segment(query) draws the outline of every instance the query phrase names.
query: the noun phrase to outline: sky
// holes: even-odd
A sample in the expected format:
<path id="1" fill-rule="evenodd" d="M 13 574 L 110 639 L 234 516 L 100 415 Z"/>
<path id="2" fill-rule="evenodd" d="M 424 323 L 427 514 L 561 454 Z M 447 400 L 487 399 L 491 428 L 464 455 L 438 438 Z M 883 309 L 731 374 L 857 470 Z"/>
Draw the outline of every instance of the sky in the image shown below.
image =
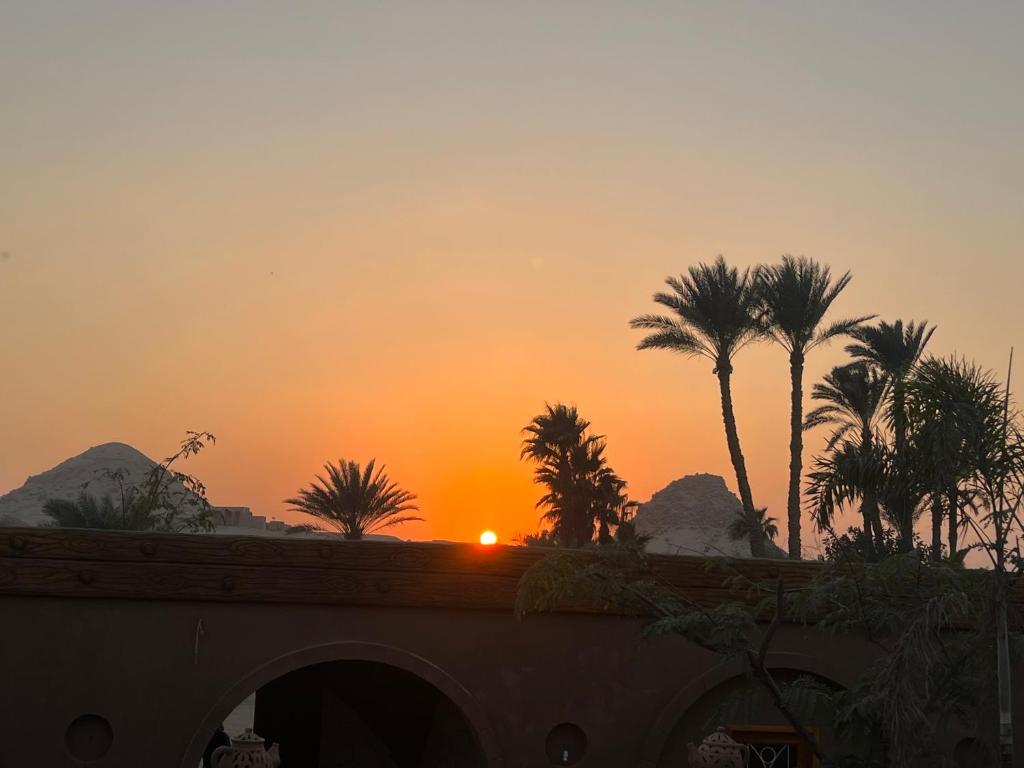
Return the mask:
<path id="1" fill-rule="evenodd" d="M 1020 334 L 1024 194 L 1023 5 L 938 2 L 358 3 L 175 2 L 5 2 L 0 12 L 0 494 L 90 445 L 122 440 L 157 458 L 170 454 L 187 429 L 212 431 L 218 444 L 181 468 L 201 476 L 214 504 L 249 505 L 256 514 L 295 520 L 283 504 L 329 460 L 374 458 L 418 498 L 425 521 L 395 530 L 401 537 L 467 540 L 492 527 L 503 541 L 537 528 L 539 492 L 519 454 L 522 427 L 550 401 L 572 402 L 607 440 L 609 461 L 640 501 L 685 473 L 720 473 L 735 490 L 711 364 L 658 352 L 637 352 L 629 318 L 649 310 L 664 278 L 720 254 L 742 267 L 801 253 L 853 274 L 834 316 L 869 314 L 937 323 L 932 352 L 965 354 L 1000 372 Z M 736 358 L 733 390 L 755 501 L 784 519 L 788 454 L 788 360 L 782 349 L 762 344 Z M 844 359 L 841 342 L 808 358 L 806 386 Z M 822 435 L 810 434 L 806 458 L 821 446 Z"/>

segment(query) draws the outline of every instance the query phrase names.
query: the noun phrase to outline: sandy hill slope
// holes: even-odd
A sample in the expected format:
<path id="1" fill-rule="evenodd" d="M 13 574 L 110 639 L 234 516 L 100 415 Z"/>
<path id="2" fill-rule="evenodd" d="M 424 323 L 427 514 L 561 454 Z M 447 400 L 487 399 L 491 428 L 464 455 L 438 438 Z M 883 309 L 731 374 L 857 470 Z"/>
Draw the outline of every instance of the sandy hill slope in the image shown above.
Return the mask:
<path id="1" fill-rule="evenodd" d="M 42 512 L 43 503 L 52 498 L 76 499 L 83 490 L 98 497 L 109 494 L 117 500 L 119 493 L 118 484 L 104 474 L 120 469 L 124 474 L 126 487 L 140 483 L 156 462 L 131 446 L 123 443 L 108 443 L 93 447 L 81 454 L 71 458 L 40 474 L 29 477 L 23 486 L 0 497 L 0 526 L 38 526 L 50 521 Z"/>

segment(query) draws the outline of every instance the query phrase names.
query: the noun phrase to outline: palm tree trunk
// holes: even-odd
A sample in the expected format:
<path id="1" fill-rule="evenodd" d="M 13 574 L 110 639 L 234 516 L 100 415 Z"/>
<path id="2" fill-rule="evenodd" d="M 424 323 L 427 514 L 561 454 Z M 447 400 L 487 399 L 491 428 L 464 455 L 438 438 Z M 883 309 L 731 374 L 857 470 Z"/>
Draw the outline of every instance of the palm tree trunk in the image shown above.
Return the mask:
<path id="1" fill-rule="evenodd" d="M 950 557 L 955 555 L 958 550 L 959 502 L 959 494 L 957 486 L 953 485 L 947 492 L 948 518 L 948 545 Z"/>
<path id="2" fill-rule="evenodd" d="M 793 351 L 790 356 L 791 390 L 791 421 L 789 481 L 787 507 L 788 519 L 788 550 L 790 559 L 800 559 L 802 551 L 801 544 L 801 520 L 800 489 L 802 474 L 802 439 L 803 427 L 802 404 L 802 380 L 804 360 L 802 353 Z"/>
<path id="3" fill-rule="evenodd" d="M 872 552 L 875 551 L 873 510 L 866 495 L 862 497 L 860 508 L 860 512 L 862 516 L 862 527 L 866 541 Z"/>
<path id="4" fill-rule="evenodd" d="M 896 378 L 893 382 L 893 414 L 894 448 L 898 458 L 903 456 L 906 441 L 906 432 L 907 428 L 904 384 L 902 378 Z"/>
<path id="5" fill-rule="evenodd" d="M 871 508 L 872 516 L 872 522 L 874 530 L 874 539 L 876 546 L 876 551 L 879 551 L 884 541 L 884 535 L 881 522 L 880 510 L 879 509 L 877 499 L 872 496 L 872 504 Z"/>
<path id="6" fill-rule="evenodd" d="M 933 493 L 931 500 L 931 521 L 932 531 L 931 560 L 937 561 L 941 560 L 942 542 L 942 525 L 944 514 L 942 502 L 939 495 Z"/>
<path id="7" fill-rule="evenodd" d="M 873 491 L 865 488 L 862 492 L 862 499 L 861 510 L 864 521 L 864 530 L 870 547 L 876 552 L 880 552 L 884 539 L 880 519 L 877 497 Z M 861 428 L 861 442 L 860 449 L 863 461 L 867 461 L 873 450 L 873 436 L 869 422 L 865 422 Z"/>
<path id="8" fill-rule="evenodd" d="M 717 373 L 720 389 L 722 413 L 730 457 L 736 476 L 741 503 L 745 514 L 750 522 L 749 531 L 749 539 L 752 557 L 761 557 L 765 556 L 764 536 L 757 523 L 757 515 L 755 510 L 745 464 L 738 435 L 731 394 L 731 380 L 732 366 L 728 360 L 718 362 Z"/>

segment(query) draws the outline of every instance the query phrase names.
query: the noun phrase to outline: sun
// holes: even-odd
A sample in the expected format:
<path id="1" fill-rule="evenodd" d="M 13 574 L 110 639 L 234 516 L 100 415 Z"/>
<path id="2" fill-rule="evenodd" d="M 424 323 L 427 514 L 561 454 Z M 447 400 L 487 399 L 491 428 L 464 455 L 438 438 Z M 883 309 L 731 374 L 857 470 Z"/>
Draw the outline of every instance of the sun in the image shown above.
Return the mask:
<path id="1" fill-rule="evenodd" d="M 495 532 L 489 529 L 484 531 L 480 535 L 479 540 L 482 545 L 489 546 L 497 544 L 497 536 Z"/>

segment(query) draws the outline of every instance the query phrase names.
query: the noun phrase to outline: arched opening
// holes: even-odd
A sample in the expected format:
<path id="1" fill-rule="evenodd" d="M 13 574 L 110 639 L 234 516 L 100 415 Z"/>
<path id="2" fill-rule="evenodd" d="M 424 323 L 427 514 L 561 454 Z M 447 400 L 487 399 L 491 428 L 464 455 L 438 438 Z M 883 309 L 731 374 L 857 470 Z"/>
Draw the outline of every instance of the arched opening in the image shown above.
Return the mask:
<path id="1" fill-rule="evenodd" d="M 678 718 L 668 732 L 657 763 L 658 768 L 687 764 L 687 744 L 697 745 L 717 728 L 724 728 L 731 738 L 750 747 L 748 763 L 752 768 L 809 768 L 815 763 L 813 754 L 795 733 L 774 705 L 766 691 L 740 676 L 729 678 L 715 685 L 694 700 Z M 819 683 L 834 688 L 833 682 L 802 670 L 774 669 L 773 676 L 782 684 L 799 678 L 814 679 Z M 828 719 L 822 718 L 816 722 L 811 712 L 811 719 L 804 724 L 823 745 L 830 746 L 832 734 L 827 726 Z"/>
<path id="2" fill-rule="evenodd" d="M 279 660 L 242 681 L 209 713 L 191 745 L 183 766 L 193 768 L 200 762 L 220 722 L 229 731 L 251 726 L 259 736 L 278 745 L 282 768 L 304 768 L 348 766 L 363 768 L 476 768 L 501 765 L 492 738 L 477 704 L 462 687 L 427 662 L 390 649 L 367 647 L 361 659 L 356 648 L 319 649 L 301 654 L 304 665 L 295 664 L 296 659 Z"/>

